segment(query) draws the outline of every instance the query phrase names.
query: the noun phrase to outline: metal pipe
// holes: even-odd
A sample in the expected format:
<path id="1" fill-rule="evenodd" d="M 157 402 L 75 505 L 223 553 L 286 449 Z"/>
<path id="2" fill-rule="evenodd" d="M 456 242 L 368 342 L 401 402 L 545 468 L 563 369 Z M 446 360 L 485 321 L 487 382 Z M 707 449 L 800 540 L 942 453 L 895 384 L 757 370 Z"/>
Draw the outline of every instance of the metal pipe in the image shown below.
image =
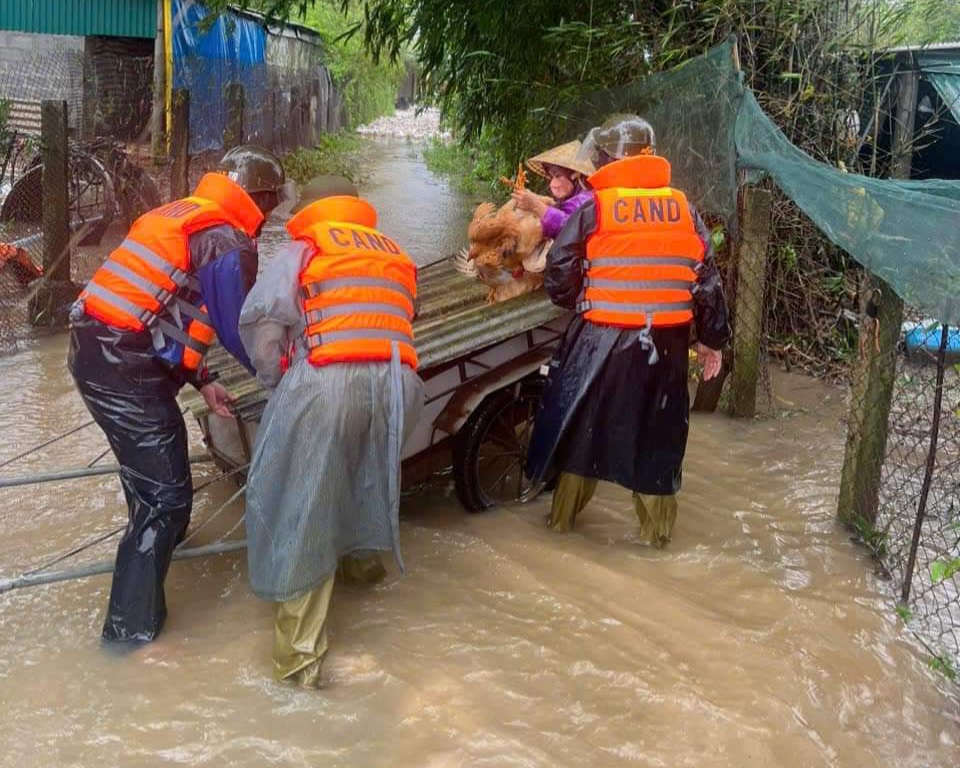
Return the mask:
<path id="1" fill-rule="evenodd" d="M 118 473 L 122 467 L 118 464 L 114 464 L 101 467 L 92 467 L 67 470 L 58 472 L 29 475 L 5 479 L 0 479 L 0 489 L 14 487 L 81 478 Z M 198 464 L 212 462 L 212 457 L 206 453 L 189 457 L 189 464 Z"/>
<path id="2" fill-rule="evenodd" d="M 0 580 L 0 594 L 17 589 L 77 579 L 113 572 L 115 565 L 113 561 L 102 561 L 71 569 L 38 573 Z M 172 560 L 182 560 L 238 551 L 246 548 L 247 544 L 246 540 L 236 540 L 234 541 L 223 541 L 208 545 L 175 551 Z"/>
<path id="3" fill-rule="evenodd" d="M 909 554 L 904 576 L 901 595 L 901 604 L 907 605 L 911 590 L 913 577 L 927 504 L 936 462 L 940 427 L 945 367 L 945 359 L 948 343 L 949 325 L 943 323 L 940 344 L 938 352 L 936 382 L 930 439 L 924 474 Z"/>
<path id="4" fill-rule="evenodd" d="M 86 422 L 44 442 L 34 447 L 0 463 L 0 468 L 5 467 L 33 453 L 57 442 L 95 423 L 93 419 Z"/>

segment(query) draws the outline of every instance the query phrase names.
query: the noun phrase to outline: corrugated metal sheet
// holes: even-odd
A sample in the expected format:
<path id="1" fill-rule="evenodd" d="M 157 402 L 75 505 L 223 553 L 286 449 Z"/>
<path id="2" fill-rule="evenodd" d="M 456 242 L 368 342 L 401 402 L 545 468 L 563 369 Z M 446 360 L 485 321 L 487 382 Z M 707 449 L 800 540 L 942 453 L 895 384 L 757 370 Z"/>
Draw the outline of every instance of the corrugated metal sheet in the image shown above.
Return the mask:
<path id="1" fill-rule="evenodd" d="M 934 85 L 945 105 L 952 113 L 955 119 L 960 123 L 960 51 L 944 51 L 935 53 L 922 52 L 916 57 L 923 75 Z"/>
<path id="2" fill-rule="evenodd" d="M 157 5 L 155 0 L 4 0 L 0 5 L 0 29 L 36 33 L 80 36 L 97 35 L 154 38 L 156 31 Z"/>
<path id="3" fill-rule="evenodd" d="M 469 353 L 476 352 L 550 322 L 565 313 L 553 304 L 542 290 L 493 305 L 486 305 L 487 289 L 477 282 L 458 273 L 449 259 L 420 270 L 418 285 L 420 312 L 414 326 L 417 350 L 422 374 Z M 217 346 L 208 356 L 208 368 L 219 373 L 224 385 L 238 397 L 237 408 L 244 418 L 257 418 L 268 395 L 233 357 Z M 181 401 L 198 417 L 206 414 L 207 408 L 202 398 L 193 389 L 185 389 Z"/>

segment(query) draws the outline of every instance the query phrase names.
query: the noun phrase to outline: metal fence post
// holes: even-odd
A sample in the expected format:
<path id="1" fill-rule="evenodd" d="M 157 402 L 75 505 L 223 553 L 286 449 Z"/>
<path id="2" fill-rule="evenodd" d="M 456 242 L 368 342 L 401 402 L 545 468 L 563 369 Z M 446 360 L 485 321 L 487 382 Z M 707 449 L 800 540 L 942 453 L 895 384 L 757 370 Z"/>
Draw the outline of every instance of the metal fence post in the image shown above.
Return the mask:
<path id="1" fill-rule="evenodd" d="M 242 83 L 229 83 L 224 90 L 224 96 L 227 112 L 227 118 L 224 130 L 223 138 L 224 152 L 242 144 L 244 139 L 243 115 L 244 111 L 244 89 Z"/>
<path id="2" fill-rule="evenodd" d="M 171 135 L 171 199 L 176 200 L 186 197 L 190 193 L 189 170 L 189 132 L 190 94 L 188 90 L 178 89 L 173 92 L 172 126 Z"/>
<path id="3" fill-rule="evenodd" d="M 29 302 L 28 312 L 32 324 L 52 326 L 65 320 L 65 308 L 77 293 L 71 282 L 69 193 L 68 188 L 68 116 L 66 100 L 45 100 L 41 106 L 42 203 L 43 251 L 42 259 L 44 274 Z"/>
<path id="4" fill-rule="evenodd" d="M 768 190 L 747 186 L 743 191 L 741 235 L 737 255 L 737 287 L 733 349 L 733 367 L 730 391 L 730 413 L 735 416 L 752 417 L 756 412 L 757 389 L 760 373 L 763 306 L 772 196 Z"/>
<path id="5" fill-rule="evenodd" d="M 905 605 L 909 599 L 927 504 L 936 463 L 941 417 L 946 352 L 948 344 L 949 325 L 943 323 L 937 361 L 938 366 L 937 370 L 936 383 L 930 439 L 924 474 L 908 559 L 905 571 L 901 594 L 901 602 Z"/>

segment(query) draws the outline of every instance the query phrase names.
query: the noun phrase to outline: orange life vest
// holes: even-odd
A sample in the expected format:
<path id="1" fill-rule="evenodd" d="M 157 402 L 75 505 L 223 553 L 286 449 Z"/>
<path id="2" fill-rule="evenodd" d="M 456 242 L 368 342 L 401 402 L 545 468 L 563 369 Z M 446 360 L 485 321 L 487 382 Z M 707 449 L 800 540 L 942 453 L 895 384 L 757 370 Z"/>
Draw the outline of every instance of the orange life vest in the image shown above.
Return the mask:
<path id="1" fill-rule="evenodd" d="M 253 237 L 263 220 L 261 211 L 241 187 L 224 175 L 210 173 L 203 177 L 193 195 L 149 211 L 135 221 L 126 238 L 107 258 L 80 295 L 86 313 L 111 326 L 136 332 L 150 330 L 157 350 L 164 348 L 164 336 L 184 345 L 182 364 L 187 370 L 197 370 L 216 334 L 203 303 L 199 283 L 192 268 L 189 246 L 189 235 L 213 226 L 229 224 Z M 168 314 L 174 322 L 165 319 Z"/>
<path id="2" fill-rule="evenodd" d="M 375 229 L 377 214 L 370 204 L 354 197 L 338 196 L 316 201 L 302 210 L 287 223 L 288 233 L 295 239 L 306 241 L 314 251 L 300 277 L 304 333 L 309 362 L 318 366 L 341 362 L 389 361 L 396 343 L 401 362 L 416 370 L 418 361 L 413 344 L 412 322 L 416 295 L 417 266 L 397 243 Z"/>
<path id="3" fill-rule="evenodd" d="M 587 240 L 585 288 L 578 310 L 588 320 L 597 324 L 628 328 L 674 326 L 692 322 L 692 290 L 705 255 L 704 245 L 697 232 L 684 193 L 669 187 L 671 171 L 668 161 L 659 156 L 645 155 L 617 161 L 602 168 L 588 179 L 595 192 L 597 229 Z"/>

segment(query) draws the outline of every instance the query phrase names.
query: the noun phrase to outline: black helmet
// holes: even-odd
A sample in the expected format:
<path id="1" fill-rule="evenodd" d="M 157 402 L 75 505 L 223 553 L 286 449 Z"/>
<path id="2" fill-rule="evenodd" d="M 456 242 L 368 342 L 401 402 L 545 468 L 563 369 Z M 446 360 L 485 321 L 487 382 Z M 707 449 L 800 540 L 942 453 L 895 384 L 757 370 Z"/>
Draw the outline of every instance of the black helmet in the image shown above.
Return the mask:
<path id="1" fill-rule="evenodd" d="M 223 157 L 217 167 L 218 171 L 225 174 L 243 188 L 254 200 L 266 216 L 290 195 L 282 163 L 276 155 L 260 147 L 253 145 L 243 145 L 229 150 Z"/>
<path id="2" fill-rule="evenodd" d="M 609 118 L 599 127 L 591 130 L 583 143 L 581 153 L 598 165 L 603 163 L 601 152 L 613 159 L 621 159 L 632 156 L 655 152 L 656 140 L 653 128 L 645 119 L 633 114 L 615 114 Z"/>

